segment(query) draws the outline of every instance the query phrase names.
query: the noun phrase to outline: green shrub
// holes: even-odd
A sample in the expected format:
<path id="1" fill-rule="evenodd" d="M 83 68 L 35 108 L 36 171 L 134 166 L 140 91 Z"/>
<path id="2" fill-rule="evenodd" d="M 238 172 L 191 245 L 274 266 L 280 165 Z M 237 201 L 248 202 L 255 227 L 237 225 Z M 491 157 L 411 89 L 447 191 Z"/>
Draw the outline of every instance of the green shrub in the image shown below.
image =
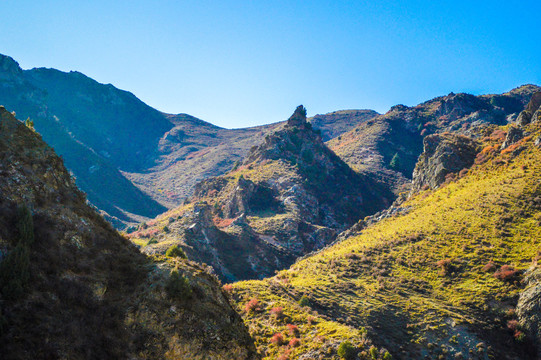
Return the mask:
<path id="1" fill-rule="evenodd" d="M 356 352 L 356 348 L 348 341 L 344 341 L 339 345 L 338 350 L 337 352 L 340 357 L 340 358 L 348 360 L 353 359 L 355 358 Z"/>
<path id="2" fill-rule="evenodd" d="M 27 245 L 19 242 L 15 248 L 9 252 L 5 259 L 0 264 L 0 290 L 4 299 L 9 300 L 14 300 L 20 298 L 24 295 L 26 284 L 28 283 L 30 276 L 30 269 L 29 250 Z"/>
<path id="3" fill-rule="evenodd" d="M 371 346 L 369 350 L 370 355 L 372 359 L 376 360 L 378 357 L 378 352 L 376 347 L 375 346 Z"/>
<path id="4" fill-rule="evenodd" d="M 165 233 L 169 233 L 170 232 L 170 228 L 169 230 L 168 226 L 164 226 L 163 229 L 163 230 Z"/>
<path id="5" fill-rule="evenodd" d="M 30 278 L 30 251 L 29 247 L 34 241 L 34 232 L 32 215 L 29 209 L 25 205 L 18 207 L 17 221 L 16 226 L 19 233 L 19 239 L 16 246 L 11 250 L 0 264 L 0 291 L 4 299 L 9 300 L 14 300 L 20 298 L 24 295 L 26 286 Z"/>
<path id="6" fill-rule="evenodd" d="M 171 257 L 169 258 L 178 257 L 185 259 L 187 258 L 186 254 L 185 253 L 182 248 L 181 248 L 177 245 L 172 245 L 166 252 L 166 257 Z"/>
<path id="7" fill-rule="evenodd" d="M 392 355 L 387 351 L 386 351 L 383 356 L 383 360 L 392 360 Z"/>
<path id="8" fill-rule="evenodd" d="M 299 305 L 303 307 L 308 306 L 310 306 L 310 302 L 307 296 L 303 295 L 300 299 L 298 303 L 299 303 Z"/>
<path id="9" fill-rule="evenodd" d="M 152 238 L 147 242 L 147 247 L 148 245 L 157 244 L 158 242 L 156 238 Z"/>
<path id="10" fill-rule="evenodd" d="M 168 280 L 165 288 L 167 293 L 169 297 L 181 300 L 185 300 L 191 297 L 192 291 L 191 286 L 187 278 L 179 274 L 177 270 L 172 271 Z"/>
<path id="11" fill-rule="evenodd" d="M 391 160 L 389 165 L 391 169 L 397 170 L 397 171 L 399 170 L 401 166 L 400 161 L 400 157 L 398 153 L 395 153 L 395 154 Z"/>
<path id="12" fill-rule="evenodd" d="M 27 245 L 31 245 L 34 241 L 34 228 L 32 215 L 30 211 L 26 205 L 23 205 L 18 208 L 17 221 L 17 229 L 19 233 L 19 238 L 21 242 Z"/>

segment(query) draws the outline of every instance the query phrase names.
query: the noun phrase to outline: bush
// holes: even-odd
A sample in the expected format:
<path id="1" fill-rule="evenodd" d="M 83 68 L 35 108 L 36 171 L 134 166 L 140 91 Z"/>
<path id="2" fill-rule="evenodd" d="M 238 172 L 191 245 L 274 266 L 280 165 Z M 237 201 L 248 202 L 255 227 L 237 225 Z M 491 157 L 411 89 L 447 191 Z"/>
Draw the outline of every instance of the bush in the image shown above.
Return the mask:
<path id="1" fill-rule="evenodd" d="M 28 245 L 32 245 L 34 241 L 34 228 L 32 215 L 30 211 L 26 206 L 27 205 L 23 205 L 18 208 L 17 221 L 17 229 L 19 233 L 19 238 L 22 243 Z"/>
<path id="2" fill-rule="evenodd" d="M 286 326 L 288 329 L 288 331 L 291 336 L 295 336 L 299 334 L 299 330 L 297 326 L 292 324 L 287 324 Z"/>
<path id="3" fill-rule="evenodd" d="M 494 273 L 494 277 L 500 280 L 505 281 L 511 282 L 517 279 L 518 273 L 519 272 L 512 267 L 508 265 L 503 265 Z"/>
<path id="4" fill-rule="evenodd" d="M 5 259 L 0 264 L 0 290 L 4 299 L 9 300 L 15 300 L 20 298 L 24 295 L 25 289 L 30 277 L 30 266 L 29 249 L 27 245 L 19 242 L 15 248 L 9 252 Z"/>
<path id="5" fill-rule="evenodd" d="M 270 314 L 276 318 L 277 320 L 282 318 L 283 316 L 283 308 L 281 307 L 275 307 L 270 310 Z"/>
<path id="6" fill-rule="evenodd" d="M 296 338 L 292 338 L 289 343 L 289 346 L 293 348 L 293 347 L 297 347 L 300 346 L 300 339 Z"/>
<path id="7" fill-rule="evenodd" d="M 191 297 L 192 291 L 191 286 L 188 279 L 180 274 L 177 270 L 171 271 L 171 273 L 168 281 L 165 288 L 167 293 L 169 297 L 181 300 L 185 300 Z"/>
<path id="8" fill-rule="evenodd" d="M 155 244 L 159 243 L 158 242 L 156 238 L 154 238 L 150 239 L 147 243 L 147 247 L 149 245 Z"/>
<path id="9" fill-rule="evenodd" d="M 392 355 L 387 351 L 386 351 L 383 356 L 383 360 L 392 360 Z"/>
<path id="10" fill-rule="evenodd" d="M 171 257 L 169 258 L 178 257 L 185 259 L 187 258 L 186 254 L 185 253 L 182 248 L 181 248 L 177 245 L 172 245 L 166 252 L 166 257 Z"/>
<path id="11" fill-rule="evenodd" d="M 376 347 L 375 346 L 371 346 L 369 350 L 369 353 L 372 359 L 376 360 L 378 357 L 378 352 Z"/>
<path id="12" fill-rule="evenodd" d="M 303 295 L 300 299 L 298 303 L 299 303 L 299 305 L 303 307 L 308 306 L 310 306 L 310 302 L 307 296 Z"/>
<path id="13" fill-rule="evenodd" d="M 277 333 L 273 335 L 270 341 L 273 345 L 274 344 L 278 346 L 282 346 L 280 345 L 284 344 L 284 338 L 282 334 L 281 333 Z"/>
<path id="14" fill-rule="evenodd" d="M 389 164 L 389 167 L 394 170 L 398 171 L 401 167 L 401 163 L 399 154 L 397 153 L 395 153 Z"/>
<path id="15" fill-rule="evenodd" d="M 245 311 L 249 313 L 249 312 L 253 312 L 261 310 L 260 309 L 260 304 L 258 299 L 252 298 L 245 306 Z"/>
<path id="16" fill-rule="evenodd" d="M 354 359 L 356 354 L 356 348 L 348 341 L 344 341 L 339 345 L 338 350 L 337 352 L 340 358 L 348 360 L 350 359 Z"/>
<path id="17" fill-rule="evenodd" d="M 15 248 L 11 250 L 2 262 L 0 262 L 0 291 L 4 299 L 9 300 L 15 300 L 24 296 L 25 292 L 25 288 L 30 278 L 30 250 L 29 246 L 34 242 L 34 232 L 32 215 L 29 209 L 24 205 L 18 208 L 17 221 L 16 226 L 19 233 L 19 239 Z"/>

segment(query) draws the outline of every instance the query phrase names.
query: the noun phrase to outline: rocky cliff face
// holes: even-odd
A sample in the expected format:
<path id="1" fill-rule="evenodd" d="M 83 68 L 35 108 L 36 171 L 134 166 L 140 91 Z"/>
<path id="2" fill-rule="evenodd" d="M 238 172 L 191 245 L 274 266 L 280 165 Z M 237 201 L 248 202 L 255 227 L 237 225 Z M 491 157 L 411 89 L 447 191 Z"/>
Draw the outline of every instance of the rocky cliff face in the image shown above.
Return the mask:
<path id="1" fill-rule="evenodd" d="M 254 346 L 240 318 L 229 304 L 216 279 L 200 265 L 181 259 L 149 259 L 119 234 L 87 204 L 61 160 L 39 135 L 14 118 L 12 114 L 0 106 L 0 358 L 5 359 L 97 359 L 174 359 L 179 358 L 256 359 Z"/>
<path id="2" fill-rule="evenodd" d="M 374 180 L 356 173 L 327 148 L 319 135 L 307 121 L 305 107 L 299 106 L 281 129 L 267 135 L 261 145 L 252 148 L 245 160 L 234 170 L 223 176 L 206 180 L 198 184 L 191 202 L 155 220 L 152 227 L 138 230 L 129 236 L 141 244 L 141 238 L 155 236 L 157 243 L 144 246 L 144 252 L 162 252 L 175 241 L 182 245 L 189 256 L 212 265 L 223 279 L 232 280 L 270 276 L 275 270 L 290 265 L 295 258 L 324 246 L 333 241 L 338 233 L 365 216 L 381 210 L 393 201 L 394 195 L 383 186 Z M 168 233 L 163 231 L 163 226 L 167 226 Z"/>
<path id="3" fill-rule="evenodd" d="M 537 268 L 527 270 L 524 281 L 526 287 L 520 294 L 516 310 L 520 323 L 523 328 L 537 345 L 537 355 L 541 357 L 541 269 Z"/>
<path id="4" fill-rule="evenodd" d="M 466 169 L 473 165 L 475 158 L 480 149 L 480 145 L 476 141 L 464 136 L 448 133 L 430 135 L 424 138 L 424 151 L 421 155 L 417 164 L 413 172 L 412 189 L 414 192 L 426 188 L 434 189 L 443 184 L 448 176 L 457 177 L 459 172 L 463 169 Z"/>

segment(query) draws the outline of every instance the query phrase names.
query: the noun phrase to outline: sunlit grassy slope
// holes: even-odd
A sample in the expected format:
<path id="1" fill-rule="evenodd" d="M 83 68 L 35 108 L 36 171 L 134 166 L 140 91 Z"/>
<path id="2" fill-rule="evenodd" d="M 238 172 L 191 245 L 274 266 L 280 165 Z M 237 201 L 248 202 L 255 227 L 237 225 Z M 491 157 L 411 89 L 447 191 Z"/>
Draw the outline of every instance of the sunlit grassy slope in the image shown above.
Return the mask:
<path id="1" fill-rule="evenodd" d="M 404 359 L 417 358 L 527 358 L 527 340 L 514 338 L 506 323 L 514 318 L 514 307 L 521 288 L 520 275 L 536 261 L 541 242 L 541 151 L 534 143 L 540 132 L 532 126 L 530 136 L 502 151 L 499 147 L 506 128 L 489 128 L 484 139 L 486 146 L 469 173 L 435 191 L 424 191 L 400 206 L 410 209 L 408 213 L 381 221 L 331 247 L 298 262 L 289 269 L 262 281 L 248 281 L 232 284 L 231 293 L 261 351 L 267 358 L 302 359 L 337 358 L 336 349 L 339 343 L 349 339 L 359 350 L 360 358 L 370 358 L 370 340 L 380 349 L 385 348 L 396 358 Z M 278 345 L 269 342 L 275 333 L 282 333 L 287 341 L 294 336 L 300 339 L 300 346 Z M 504 264 L 518 270 L 514 277 L 511 270 L 506 279 L 497 279 L 498 271 Z M 260 309 L 247 311 L 246 304 L 252 299 L 258 299 Z M 271 314 L 271 308 L 283 307 L 284 318 L 279 319 Z M 298 335 L 289 335 L 287 324 L 296 325 L 300 331 Z M 304 295 L 307 299 L 302 302 L 308 306 L 300 307 L 299 302 Z M 384 358 L 384 351 L 374 353 L 378 357 Z"/>

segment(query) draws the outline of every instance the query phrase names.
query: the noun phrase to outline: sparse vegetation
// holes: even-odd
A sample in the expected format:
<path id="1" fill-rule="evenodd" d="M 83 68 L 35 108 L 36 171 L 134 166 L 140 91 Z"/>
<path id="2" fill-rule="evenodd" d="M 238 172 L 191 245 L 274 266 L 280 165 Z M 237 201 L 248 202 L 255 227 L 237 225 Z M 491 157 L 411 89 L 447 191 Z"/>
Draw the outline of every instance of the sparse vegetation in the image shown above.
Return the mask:
<path id="1" fill-rule="evenodd" d="M 177 245 L 173 245 L 167 250 L 165 256 L 171 258 L 178 257 L 184 259 L 188 258 L 187 257 L 183 249 Z"/>

